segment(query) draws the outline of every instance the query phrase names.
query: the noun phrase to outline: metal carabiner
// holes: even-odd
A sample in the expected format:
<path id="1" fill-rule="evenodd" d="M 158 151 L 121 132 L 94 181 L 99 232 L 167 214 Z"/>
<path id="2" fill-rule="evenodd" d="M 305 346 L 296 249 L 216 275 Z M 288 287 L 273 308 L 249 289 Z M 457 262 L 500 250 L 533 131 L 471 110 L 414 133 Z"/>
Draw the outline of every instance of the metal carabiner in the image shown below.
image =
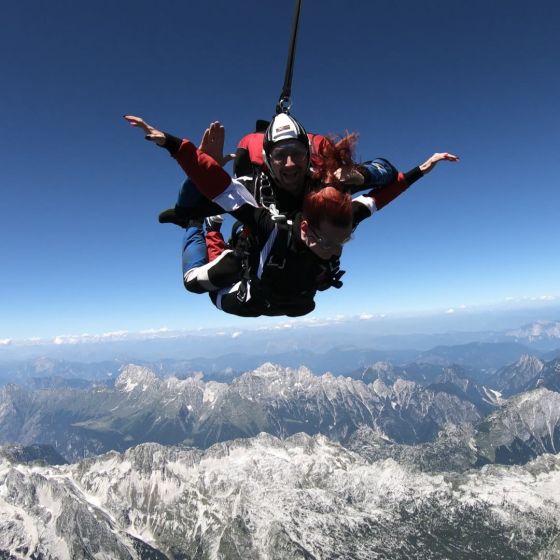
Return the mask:
<path id="1" fill-rule="evenodd" d="M 277 114 L 284 113 L 289 115 L 292 104 L 292 102 L 291 98 L 287 97 L 283 97 L 279 99 L 279 100 L 276 107 L 276 112 Z"/>

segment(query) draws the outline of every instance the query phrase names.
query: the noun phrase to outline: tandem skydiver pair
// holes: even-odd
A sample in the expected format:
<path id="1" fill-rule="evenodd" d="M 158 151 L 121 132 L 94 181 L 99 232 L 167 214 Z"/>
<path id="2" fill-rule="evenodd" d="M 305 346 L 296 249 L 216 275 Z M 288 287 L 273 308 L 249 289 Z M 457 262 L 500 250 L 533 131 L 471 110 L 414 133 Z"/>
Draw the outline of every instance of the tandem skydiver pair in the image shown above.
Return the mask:
<path id="1" fill-rule="evenodd" d="M 388 161 L 381 158 L 358 164 L 352 158 L 356 135 L 347 135 L 337 142 L 321 135 L 308 135 L 303 127 L 294 117 L 282 112 L 274 117 L 265 130 L 249 134 L 241 140 L 234 158 L 234 179 L 220 165 L 234 156 L 223 157 L 224 128 L 218 122 L 212 123 L 205 133 L 199 149 L 191 142 L 160 131 L 136 116 L 124 116 L 130 124 L 143 130 L 147 139 L 168 150 L 187 174 L 187 179 L 182 186 L 176 206 L 160 215 L 160 221 L 174 223 L 186 228 L 182 248 L 184 285 L 188 291 L 208 294 L 218 308 L 228 313 L 248 317 L 285 315 L 293 317 L 307 314 L 315 308 L 314 298 L 318 291 L 341 286 L 340 259 L 344 245 L 350 240 L 358 224 L 393 200 L 442 161 L 458 161 L 457 157 L 448 153 L 435 153 L 427 161 L 405 173 L 399 171 Z M 205 242 L 202 236 L 201 220 L 219 212 L 228 212 L 242 224 L 243 229 L 226 244 L 216 226 L 220 220 L 210 220 Z M 352 199 L 360 190 L 366 192 Z"/>

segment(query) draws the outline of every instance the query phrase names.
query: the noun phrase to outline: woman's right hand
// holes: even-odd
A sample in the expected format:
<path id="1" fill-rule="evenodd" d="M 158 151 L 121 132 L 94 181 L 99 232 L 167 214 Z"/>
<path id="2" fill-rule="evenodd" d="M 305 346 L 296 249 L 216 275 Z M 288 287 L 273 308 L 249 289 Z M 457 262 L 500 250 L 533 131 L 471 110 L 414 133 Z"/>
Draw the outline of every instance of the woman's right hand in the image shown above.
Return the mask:
<path id="1" fill-rule="evenodd" d="M 422 172 L 424 176 L 431 171 L 440 161 L 448 161 L 455 162 L 459 161 L 459 157 L 449 153 L 445 152 L 446 153 L 435 153 L 427 160 L 422 164 L 418 166 Z"/>

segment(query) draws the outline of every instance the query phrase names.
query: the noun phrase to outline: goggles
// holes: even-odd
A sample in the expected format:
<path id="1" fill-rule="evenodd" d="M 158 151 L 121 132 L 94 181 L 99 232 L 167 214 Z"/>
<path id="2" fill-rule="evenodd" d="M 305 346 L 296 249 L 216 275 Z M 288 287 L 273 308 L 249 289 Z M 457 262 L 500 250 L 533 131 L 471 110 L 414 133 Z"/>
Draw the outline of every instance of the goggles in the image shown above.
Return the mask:
<path id="1" fill-rule="evenodd" d="M 308 156 L 308 149 L 299 142 L 292 142 L 273 148 L 270 153 L 270 158 L 274 164 L 285 164 L 289 156 L 295 163 L 302 163 Z"/>
<path id="2" fill-rule="evenodd" d="M 327 250 L 339 248 L 343 246 L 349 242 L 353 239 L 353 234 L 352 234 L 340 242 L 336 241 L 329 240 L 319 235 L 313 230 L 309 226 L 307 235 L 311 242 Z"/>

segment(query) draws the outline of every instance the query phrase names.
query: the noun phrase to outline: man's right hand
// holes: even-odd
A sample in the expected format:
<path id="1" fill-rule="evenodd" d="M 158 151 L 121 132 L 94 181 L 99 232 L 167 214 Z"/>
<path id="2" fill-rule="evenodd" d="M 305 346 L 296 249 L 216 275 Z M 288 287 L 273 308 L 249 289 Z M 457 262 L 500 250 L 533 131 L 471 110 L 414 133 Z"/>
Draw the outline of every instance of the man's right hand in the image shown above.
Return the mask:
<path id="1" fill-rule="evenodd" d="M 236 154 L 228 154 L 224 156 L 223 153 L 225 137 L 225 127 L 219 122 L 215 120 L 205 131 L 199 146 L 199 150 L 212 157 L 219 165 L 223 166 L 234 158 Z"/>

